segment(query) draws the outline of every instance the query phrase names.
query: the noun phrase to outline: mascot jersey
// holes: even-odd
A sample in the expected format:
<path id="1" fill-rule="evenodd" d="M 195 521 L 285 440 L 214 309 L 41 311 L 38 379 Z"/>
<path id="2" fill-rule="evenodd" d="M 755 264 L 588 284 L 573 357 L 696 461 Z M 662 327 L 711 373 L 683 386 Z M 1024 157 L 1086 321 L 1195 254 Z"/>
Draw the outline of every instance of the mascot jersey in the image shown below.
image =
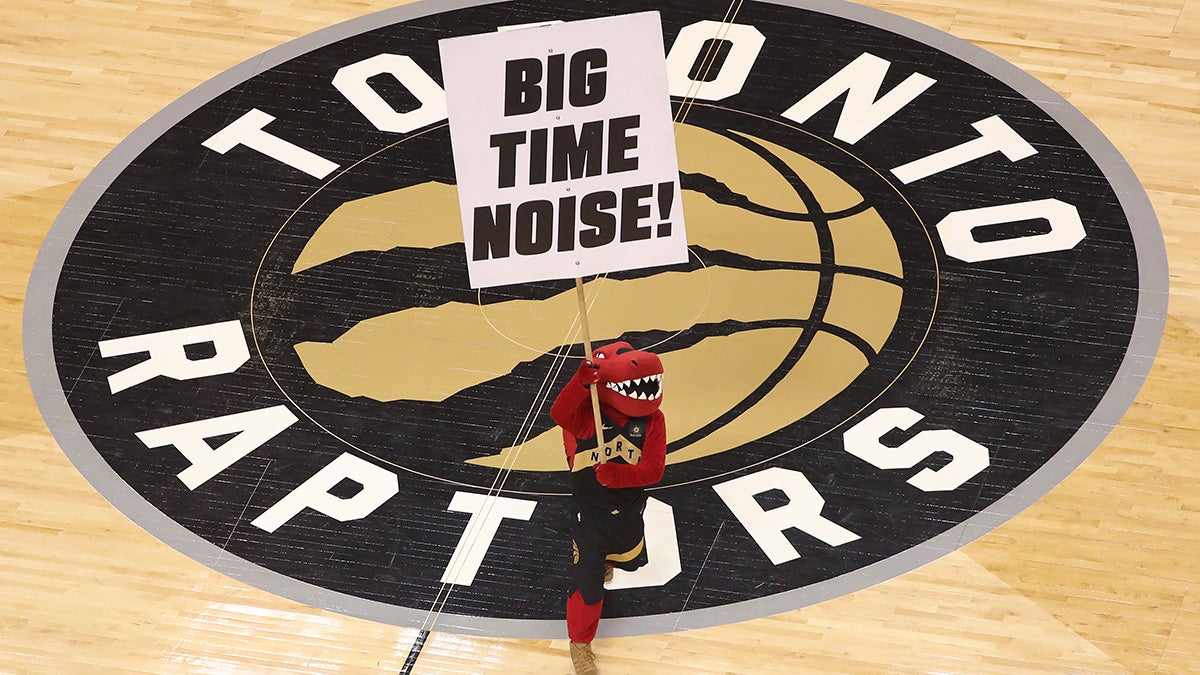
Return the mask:
<path id="1" fill-rule="evenodd" d="M 596 351 L 593 361 L 600 372 L 591 375 L 586 362 L 558 396 L 551 409 L 552 418 L 562 427 L 567 460 L 572 470 L 572 491 L 582 502 L 604 508 L 629 508 L 640 502 L 644 493 L 643 487 L 657 483 L 663 475 L 666 450 L 666 429 L 663 413 L 658 409 L 661 401 L 662 366 L 656 355 L 645 352 L 636 352 L 627 343 L 617 342 Z M 598 450 L 589 389 L 583 382 L 597 376 L 606 447 Z"/>

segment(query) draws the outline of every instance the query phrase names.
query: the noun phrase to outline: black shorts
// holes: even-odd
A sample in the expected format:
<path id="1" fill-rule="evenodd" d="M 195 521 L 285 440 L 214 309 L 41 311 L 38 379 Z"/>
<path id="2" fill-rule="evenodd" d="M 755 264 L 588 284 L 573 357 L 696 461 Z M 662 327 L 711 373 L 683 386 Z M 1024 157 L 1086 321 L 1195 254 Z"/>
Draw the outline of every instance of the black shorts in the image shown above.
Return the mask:
<path id="1" fill-rule="evenodd" d="M 621 509 L 607 509 L 576 501 L 576 518 L 572 524 L 573 556 L 572 578 L 574 590 L 579 590 L 586 604 L 595 604 L 603 599 L 603 580 L 606 564 L 630 572 L 645 565 L 648 561 L 645 549 L 643 513 L 645 509 L 645 498 L 631 506 Z"/>

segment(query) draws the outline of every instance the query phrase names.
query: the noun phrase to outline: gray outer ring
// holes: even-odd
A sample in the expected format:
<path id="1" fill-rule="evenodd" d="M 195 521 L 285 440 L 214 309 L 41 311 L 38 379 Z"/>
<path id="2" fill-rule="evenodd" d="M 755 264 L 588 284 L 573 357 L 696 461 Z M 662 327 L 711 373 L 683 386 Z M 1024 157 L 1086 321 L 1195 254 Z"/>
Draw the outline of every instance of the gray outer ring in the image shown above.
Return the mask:
<path id="1" fill-rule="evenodd" d="M 1151 368 L 1165 328 L 1168 296 L 1168 268 L 1164 242 L 1151 202 L 1130 167 L 1101 131 L 1061 96 L 1024 71 L 977 46 L 936 29 L 899 16 L 837 0 L 757 0 L 847 18 L 917 40 L 982 69 L 1030 99 L 1072 135 L 1091 155 L 1112 185 L 1129 221 L 1138 257 L 1140 290 L 1137 314 L 1130 345 L 1111 387 L 1082 427 L 1052 459 L 997 502 L 947 532 L 892 557 L 829 580 L 776 595 L 715 607 L 669 614 L 602 620 L 600 636 L 631 636 L 722 625 L 788 611 L 858 591 L 920 567 L 983 536 L 1043 496 L 1087 458 L 1128 410 Z M 128 485 L 107 465 L 79 425 L 66 401 L 54 359 L 51 330 L 54 294 L 67 252 L 90 210 L 119 174 L 159 136 L 218 95 L 256 75 L 316 48 L 394 23 L 466 7 L 493 4 L 499 0 L 426 0 L 354 19 L 293 40 L 231 68 L 182 96 L 133 132 L 102 160 L 72 195 L 52 227 L 38 255 L 27 289 L 24 316 L 24 347 L 29 381 L 48 428 L 77 469 L 111 504 L 152 535 L 205 566 L 276 595 L 335 612 L 398 626 L 418 627 L 430 616 L 424 611 L 399 607 L 335 592 L 282 575 L 232 555 L 171 520 Z M 546 639 L 565 637 L 565 621 L 503 619 L 443 614 L 437 617 L 434 630 L 501 637 Z"/>

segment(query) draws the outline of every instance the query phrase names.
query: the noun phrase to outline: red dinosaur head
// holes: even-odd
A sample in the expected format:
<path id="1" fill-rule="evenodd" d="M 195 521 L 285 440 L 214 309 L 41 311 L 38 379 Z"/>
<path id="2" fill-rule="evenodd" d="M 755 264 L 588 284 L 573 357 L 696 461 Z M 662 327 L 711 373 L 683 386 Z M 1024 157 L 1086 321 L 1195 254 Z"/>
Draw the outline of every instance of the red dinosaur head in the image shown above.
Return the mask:
<path id="1" fill-rule="evenodd" d="M 662 400 L 662 388 L 663 366 L 658 356 L 649 352 L 635 350 L 628 342 L 616 342 L 595 350 L 592 361 L 600 368 L 601 382 L 599 392 L 600 403 L 631 417 L 639 417 L 649 415 L 659 408 Z"/>

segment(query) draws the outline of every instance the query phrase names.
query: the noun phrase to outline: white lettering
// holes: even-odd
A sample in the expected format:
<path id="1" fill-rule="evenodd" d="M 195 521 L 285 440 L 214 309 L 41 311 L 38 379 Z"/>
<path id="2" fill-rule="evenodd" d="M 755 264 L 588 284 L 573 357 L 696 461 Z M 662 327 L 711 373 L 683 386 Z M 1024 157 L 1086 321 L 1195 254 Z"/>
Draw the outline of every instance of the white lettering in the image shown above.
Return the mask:
<path id="1" fill-rule="evenodd" d="M 604 586 L 610 590 L 663 586 L 682 572 L 676 525 L 672 507 L 654 498 L 648 498 L 646 508 L 643 516 L 648 563 L 634 572 L 629 572 L 614 568 L 613 580 Z"/>
<path id="2" fill-rule="evenodd" d="M 100 341 L 98 347 L 102 358 L 145 352 L 149 353 L 148 359 L 108 377 L 111 393 L 116 393 L 150 380 L 159 375 L 177 380 L 187 380 L 216 375 L 232 373 L 249 359 L 249 352 L 240 321 L 230 321 Z M 213 356 L 194 360 L 188 358 L 184 347 L 197 344 L 210 343 L 216 352 Z"/>
<path id="3" fill-rule="evenodd" d="M 833 136 L 850 144 L 856 143 L 934 84 L 936 80 L 915 72 L 882 97 L 877 97 L 891 63 L 870 53 L 863 53 L 783 113 L 783 117 L 802 123 L 846 93 L 846 98 Z"/>
<path id="4" fill-rule="evenodd" d="M 954 258 L 971 263 L 1072 249 L 1087 236 L 1077 208 L 1072 205 L 1052 198 L 1041 200 L 1001 205 L 954 212 L 946 216 L 936 227 L 946 254 Z M 1051 227 L 1049 232 L 983 242 L 976 241 L 972 232 L 982 226 L 1046 219 Z"/>
<path id="5" fill-rule="evenodd" d="M 379 130 L 388 132 L 407 133 L 446 118 L 447 111 L 444 91 L 410 56 L 384 53 L 339 69 L 332 81 L 335 88 Z M 397 111 L 374 90 L 368 81 L 372 77 L 386 73 L 394 76 L 421 104 L 416 109 L 402 113 Z"/>
<path id="6" fill-rule="evenodd" d="M 254 526 L 272 533 L 307 508 L 311 509 L 342 522 L 364 518 L 400 491 L 396 474 L 345 452 L 251 522 Z M 359 483 L 362 487 L 356 494 L 348 498 L 340 498 L 329 491 L 346 479 Z"/>
<path id="7" fill-rule="evenodd" d="M 194 490 L 296 422 L 297 418 L 284 406 L 245 412 L 139 432 L 135 434 L 149 449 L 171 445 L 191 462 L 190 466 L 179 473 L 178 477 L 189 489 Z M 206 439 L 229 434 L 238 434 L 215 449 Z"/>
<path id="8" fill-rule="evenodd" d="M 859 539 L 860 536 L 820 515 L 825 502 L 803 473 L 778 467 L 771 468 L 718 485 L 714 489 L 773 563 L 777 565 L 801 557 L 782 532 L 795 527 L 831 546 L 837 546 Z M 766 511 L 756 501 L 755 496 L 776 489 L 781 490 L 789 499 L 789 504 Z"/>
<path id="9" fill-rule="evenodd" d="M 506 518 L 529 520 L 538 502 L 494 496 L 488 496 L 472 493 L 456 492 L 447 510 L 470 513 L 471 516 L 440 582 L 471 586 L 502 521 Z"/>
<path id="10" fill-rule="evenodd" d="M 996 115 L 971 124 L 973 128 L 980 133 L 979 137 L 920 159 L 892 169 L 892 173 L 904 183 L 909 184 L 936 174 L 968 163 L 999 151 L 1012 163 L 1036 154 L 1036 150 L 1005 122 Z"/>
<path id="11" fill-rule="evenodd" d="M 717 101 L 733 96 L 741 91 L 765 41 L 765 36 L 752 26 L 740 24 L 725 24 L 709 20 L 703 20 L 685 27 L 680 31 L 666 59 L 668 72 L 670 94 L 696 100 Z M 705 49 L 709 41 L 730 43 L 730 50 L 717 72 L 699 72 L 700 81 L 688 77 L 698 58 L 703 54 L 705 61 L 709 61 L 718 48 L 714 44 Z M 709 77 L 713 77 L 712 81 L 704 81 Z"/>
<path id="12" fill-rule="evenodd" d="M 319 179 L 325 177 L 338 168 L 338 165 L 292 143 L 265 131 L 265 126 L 275 120 L 274 117 L 258 109 L 253 109 L 203 142 L 203 146 L 223 155 L 236 147 L 242 145 Z"/>
<path id="13" fill-rule="evenodd" d="M 924 416 L 908 408 L 884 408 L 876 411 L 844 433 L 843 440 L 846 451 L 878 468 L 887 470 L 909 469 L 937 452 L 947 452 L 952 458 L 951 462 L 936 471 L 924 468 L 906 482 L 926 492 L 946 491 L 956 489 L 989 466 L 989 454 L 987 448 L 954 431 L 946 429 L 922 431 L 899 446 L 894 448 L 883 445 L 880 440 L 885 434 L 895 429 L 907 430 Z"/>

